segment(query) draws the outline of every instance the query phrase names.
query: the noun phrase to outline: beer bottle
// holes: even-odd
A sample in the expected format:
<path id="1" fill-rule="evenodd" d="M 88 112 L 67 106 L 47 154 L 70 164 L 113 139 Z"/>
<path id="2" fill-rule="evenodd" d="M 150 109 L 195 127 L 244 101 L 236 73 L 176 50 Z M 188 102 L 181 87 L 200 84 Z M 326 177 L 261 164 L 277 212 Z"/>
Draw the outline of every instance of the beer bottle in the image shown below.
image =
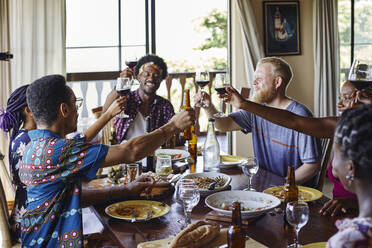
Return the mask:
<path id="1" fill-rule="evenodd" d="M 228 247 L 231 248 L 244 248 L 245 246 L 245 237 L 242 225 L 241 215 L 241 211 L 240 202 L 235 201 L 237 202 L 233 202 L 232 222 L 228 230 L 227 235 Z"/>
<path id="2" fill-rule="evenodd" d="M 197 153 L 197 137 L 195 131 L 195 126 L 193 125 L 191 125 L 191 138 L 192 139 L 188 140 L 188 150 L 190 154 L 190 155 L 193 160 L 192 164 L 190 164 L 190 171 L 191 173 L 195 173 L 196 171 Z"/>
<path id="3" fill-rule="evenodd" d="M 284 199 L 285 207 L 288 202 L 299 200 L 298 199 L 298 188 L 295 183 L 295 174 L 294 165 L 293 167 L 292 165 L 288 167 L 288 174 L 286 184 L 285 184 L 283 189 L 284 191 Z"/>
<path id="4" fill-rule="evenodd" d="M 288 172 L 287 179 L 286 183 L 283 188 L 284 194 L 284 228 L 286 232 L 286 234 L 291 240 L 294 236 L 295 231 L 294 227 L 289 224 L 286 217 L 286 206 L 288 202 L 297 201 L 298 201 L 298 188 L 295 183 L 295 173 L 294 166 L 290 165 L 288 168 Z"/>
<path id="5" fill-rule="evenodd" d="M 190 93 L 188 89 L 187 88 L 184 92 L 184 96 L 182 109 L 187 109 L 191 108 L 190 101 Z M 186 140 L 190 140 L 192 138 L 191 135 L 191 126 L 185 129 L 184 128 L 183 134 L 183 138 Z"/>
<path id="6" fill-rule="evenodd" d="M 151 154 L 146 157 L 146 168 L 143 168 L 144 171 L 150 171 L 155 172 L 154 163 L 154 154 Z M 146 132 L 149 133 L 152 131 L 151 126 L 151 120 L 150 116 L 147 116 L 145 120 L 146 124 Z"/>

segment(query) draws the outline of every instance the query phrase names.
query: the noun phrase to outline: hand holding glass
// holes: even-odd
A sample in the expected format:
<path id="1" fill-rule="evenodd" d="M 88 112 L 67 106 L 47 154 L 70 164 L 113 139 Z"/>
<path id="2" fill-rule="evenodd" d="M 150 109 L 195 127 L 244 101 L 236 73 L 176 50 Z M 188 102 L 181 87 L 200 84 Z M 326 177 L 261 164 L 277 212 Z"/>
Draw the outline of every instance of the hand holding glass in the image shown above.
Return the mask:
<path id="1" fill-rule="evenodd" d="M 128 77 L 119 77 L 121 78 L 117 78 L 116 90 L 119 95 L 121 96 L 125 96 L 129 94 L 131 89 L 132 84 L 132 80 Z M 122 118 L 128 118 L 129 116 L 122 111 L 122 112 L 117 115 L 117 117 Z"/>
<path id="2" fill-rule="evenodd" d="M 245 158 L 241 164 L 242 169 L 244 174 L 248 176 L 249 180 L 248 183 L 248 188 L 244 189 L 246 191 L 256 191 L 256 190 L 252 188 L 252 178 L 257 172 L 259 168 L 259 166 L 258 161 L 256 157 L 247 157 L 249 158 Z"/>
<path id="3" fill-rule="evenodd" d="M 216 74 L 215 83 L 214 87 L 217 92 L 219 95 L 223 95 L 226 94 L 226 87 L 227 87 L 230 85 L 226 83 L 226 75 L 224 74 L 218 73 L 220 74 Z M 223 99 L 221 99 L 220 102 L 220 112 L 214 114 L 214 117 L 218 118 L 222 118 L 227 116 L 223 111 Z"/>
<path id="4" fill-rule="evenodd" d="M 309 217 L 309 208 L 307 203 L 302 201 L 294 201 L 296 202 L 291 202 L 287 203 L 286 210 L 286 218 L 289 224 L 293 226 L 295 228 L 296 234 L 296 238 L 295 243 L 292 244 L 287 247 L 293 248 L 296 247 L 296 248 L 301 246 L 298 241 L 298 234 L 300 230 L 303 226 L 305 226 L 308 221 Z"/>
<path id="5" fill-rule="evenodd" d="M 184 183 L 180 185 L 179 190 L 179 196 L 183 203 L 184 212 L 186 217 L 185 222 L 185 226 L 191 222 L 190 219 L 192 210 L 198 203 L 200 199 L 200 194 L 198 186 L 194 183 Z"/>
<path id="6" fill-rule="evenodd" d="M 197 84 L 201 89 L 201 93 L 202 92 L 204 87 L 208 85 L 210 80 L 208 72 L 201 72 L 197 71 L 196 74 L 195 80 Z M 201 102 L 194 105 L 197 107 L 208 107 L 208 104 L 204 103 L 201 99 Z"/>

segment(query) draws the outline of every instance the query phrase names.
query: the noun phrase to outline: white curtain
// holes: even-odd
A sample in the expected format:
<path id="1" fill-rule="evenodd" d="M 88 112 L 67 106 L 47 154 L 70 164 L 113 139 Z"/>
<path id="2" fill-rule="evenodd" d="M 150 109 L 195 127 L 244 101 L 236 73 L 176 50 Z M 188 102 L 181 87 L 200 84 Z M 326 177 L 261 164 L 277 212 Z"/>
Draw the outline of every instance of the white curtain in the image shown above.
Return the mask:
<path id="1" fill-rule="evenodd" d="M 340 73 L 339 60 L 339 48 L 337 8 L 337 0 L 314 0 L 313 5 L 313 16 L 314 57 L 315 64 L 314 67 L 314 80 L 315 84 L 314 91 L 314 111 L 316 116 L 321 117 L 325 116 L 336 115 L 336 102 L 339 89 L 339 77 Z"/>
<path id="2" fill-rule="evenodd" d="M 237 10 L 240 20 L 242 37 L 241 38 L 242 43 L 244 51 L 244 58 L 246 78 L 248 79 L 250 86 L 252 86 L 253 78 L 255 67 L 257 63 L 264 55 L 264 51 L 262 43 L 259 38 L 257 27 L 256 20 L 250 1 L 244 0 L 236 0 Z"/>
<path id="3" fill-rule="evenodd" d="M 48 74 L 60 74 L 65 75 L 65 47 L 66 27 L 65 0 L 12 0 L 10 3 L 10 24 L 11 46 L 14 57 L 12 61 L 12 80 L 14 88 L 32 82 L 38 78 Z"/>

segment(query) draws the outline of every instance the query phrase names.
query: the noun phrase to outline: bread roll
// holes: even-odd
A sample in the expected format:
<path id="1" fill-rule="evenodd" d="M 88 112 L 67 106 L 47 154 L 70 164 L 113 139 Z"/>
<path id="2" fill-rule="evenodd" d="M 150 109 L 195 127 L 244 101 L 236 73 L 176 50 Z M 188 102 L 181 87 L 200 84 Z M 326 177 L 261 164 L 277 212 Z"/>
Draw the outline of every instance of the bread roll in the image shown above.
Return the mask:
<path id="1" fill-rule="evenodd" d="M 177 235 L 172 241 L 169 247 L 172 248 L 198 248 L 203 246 L 207 244 L 215 238 L 216 238 L 220 231 L 220 227 L 216 224 L 203 221 L 199 221 L 191 224 Z"/>

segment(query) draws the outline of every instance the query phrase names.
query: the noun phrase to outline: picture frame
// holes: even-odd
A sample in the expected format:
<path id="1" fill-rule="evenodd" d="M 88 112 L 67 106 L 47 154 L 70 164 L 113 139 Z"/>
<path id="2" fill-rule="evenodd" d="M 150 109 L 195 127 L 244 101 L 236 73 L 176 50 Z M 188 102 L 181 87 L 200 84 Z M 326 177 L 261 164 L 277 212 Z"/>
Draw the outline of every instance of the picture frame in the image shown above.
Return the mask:
<path id="1" fill-rule="evenodd" d="M 270 56 L 297 55 L 301 54 L 300 29 L 300 10 L 299 1 L 263 1 L 264 36 L 265 55 Z"/>

